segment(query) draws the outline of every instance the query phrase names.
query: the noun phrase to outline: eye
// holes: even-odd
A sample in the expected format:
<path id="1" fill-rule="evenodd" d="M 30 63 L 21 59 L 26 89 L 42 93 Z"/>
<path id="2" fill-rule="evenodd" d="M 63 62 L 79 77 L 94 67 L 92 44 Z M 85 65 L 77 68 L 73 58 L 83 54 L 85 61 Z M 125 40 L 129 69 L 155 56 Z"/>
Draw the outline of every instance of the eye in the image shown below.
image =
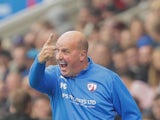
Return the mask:
<path id="1" fill-rule="evenodd" d="M 69 54 L 70 52 L 70 51 L 66 49 L 61 51 L 65 54 Z"/>

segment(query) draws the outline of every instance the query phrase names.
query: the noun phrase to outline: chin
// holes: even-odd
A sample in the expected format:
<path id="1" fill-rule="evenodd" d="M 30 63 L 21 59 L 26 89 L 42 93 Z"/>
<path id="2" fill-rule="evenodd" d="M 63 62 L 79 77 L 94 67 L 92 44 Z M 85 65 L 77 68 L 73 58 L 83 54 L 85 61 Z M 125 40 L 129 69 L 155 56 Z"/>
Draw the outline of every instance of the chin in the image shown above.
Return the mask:
<path id="1" fill-rule="evenodd" d="M 69 77 L 69 75 L 65 73 L 61 72 L 62 75 L 66 77 Z"/>

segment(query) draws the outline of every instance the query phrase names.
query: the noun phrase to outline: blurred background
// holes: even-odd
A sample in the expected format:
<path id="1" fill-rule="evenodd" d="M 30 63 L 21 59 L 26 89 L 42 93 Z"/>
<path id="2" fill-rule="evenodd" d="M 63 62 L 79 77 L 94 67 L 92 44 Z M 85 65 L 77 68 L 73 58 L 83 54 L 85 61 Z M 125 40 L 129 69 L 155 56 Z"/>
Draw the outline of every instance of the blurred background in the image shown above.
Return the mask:
<path id="1" fill-rule="evenodd" d="M 14 0 L 0 0 L 0 120 L 7 120 L 2 117 L 15 113 L 21 108 L 21 110 L 25 115 L 28 110 L 27 114 L 31 119 L 40 120 L 51 120 L 51 113 L 49 99 L 44 95 L 30 88 L 28 82 L 28 74 L 30 66 L 50 34 L 50 33 L 54 33 L 55 37 L 55 41 L 63 33 L 69 30 L 78 30 L 83 32 L 87 37 L 89 44 L 89 49 L 88 53 L 95 62 L 114 71 L 119 74 L 122 80 L 136 101 L 142 113 L 143 120 L 160 120 L 160 0 Z M 47 66 L 56 64 L 55 58 L 47 62 Z M 30 106 L 22 106 L 27 103 L 22 99 L 27 96 Z M 15 96 L 22 96 L 15 99 Z M 22 103 L 19 107 L 17 103 Z M 116 119 L 121 119 L 118 115 Z M 24 92 L 19 92 L 19 90 Z"/>

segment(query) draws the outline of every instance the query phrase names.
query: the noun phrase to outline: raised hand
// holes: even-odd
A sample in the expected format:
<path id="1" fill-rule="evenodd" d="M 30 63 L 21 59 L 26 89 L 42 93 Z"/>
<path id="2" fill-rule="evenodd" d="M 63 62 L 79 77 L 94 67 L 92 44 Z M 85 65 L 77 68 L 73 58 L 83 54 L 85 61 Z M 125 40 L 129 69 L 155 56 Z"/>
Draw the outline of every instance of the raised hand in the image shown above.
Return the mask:
<path id="1" fill-rule="evenodd" d="M 53 34 L 51 34 L 48 39 L 43 46 L 42 50 L 41 51 L 38 56 L 38 59 L 40 63 L 46 62 L 48 60 L 53 58 L 54 56 L 54 52 L 56 48 L 54 45 L 54 43 Z"/>

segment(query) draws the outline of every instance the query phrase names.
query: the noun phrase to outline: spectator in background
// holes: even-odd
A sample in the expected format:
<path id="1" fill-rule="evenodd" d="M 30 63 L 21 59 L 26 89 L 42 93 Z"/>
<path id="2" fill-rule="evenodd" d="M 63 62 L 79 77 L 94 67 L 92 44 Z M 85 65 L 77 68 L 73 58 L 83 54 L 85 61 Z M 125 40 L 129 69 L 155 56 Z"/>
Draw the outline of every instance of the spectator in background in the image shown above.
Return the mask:
<path id="1" fill-rule="evenodd" d="M 154 14 L 154 13 L 150 11 L 147 15 L 145 21 L 145 28 L 148 35 L 153 39 L 154 43 L 154 47 L 159 46 L 160 46 L 160 37 L 159 32 L 160 34 L 159 29 L 159 25 L 160 27 L 159 23 L 160 17 L 159 16 Z"/>
<path id="2" fill-rule="evenodd" d="M 151 37 L 147 35 L 143 35 L 137 42 L 138 52 L 138 56 L 139 56 L 138 58 L 140 66 L 142 70 L 142 78 L 141 80 L 147 83 L 148 83 L 148 75 L 151 62 L 151 59 L 153 48 L 154 50 L 153 45 L 154 42 Z"/>
<path id="3" fill-rule="evenodd" d="M 32 112 L 32 116 L 33 118 L 37 118 L 39 120 L 51 120 L 51 114 L 50 101 L 48 97 L 44 95 L 40 95 L 42 96 L 36 97 L 33 101 Z"/>
<path id="4" fill-rule="evenodd" d="M 102 42 L 103 42 L 109 46 L 111 46 L 111 47 L 115 45 L 116 44 L 114 38 L 114 26 L 117 20 L 113 18 L 114 19 L 109 19 L 108 21 L 104 21 L 104 22 L 100 28 L 99 36 L 99 40 Z"/>
<path id="5" fill-rule="evenodd" d="M 35 42 L 35 49 L 40 50 L 42 46 L 43 46 L 46 41 L 46 39 L 50 34 L 51 33 L 55 33 L 51 30 L 47 30 L 43 29 L 40 31 L 39 32 L 37 35 Z M 55 37 L 56 39 L 56 36 Z M 56 42 L 56 41 L 55 40 L 55 42 Z"/>
<path id="6" fill-rule="evenodd" d="M 158 20 L 157 18 L 157 20 L 153 26 L 153 31 L 154 35 L 152 36 L 155 41 L 156 45 L 154 46 L 160 46 L 160 16 Z"/>
<path id="7" fill-rule="evenodd" d="M 94 62 L 103 66 L 107 68 L 113 69 L 112 68 L 112 63 L 111 56 L 111 52 L 109 48 L 105 43 L 102 42 L 98 42 L 94 44 L 92 51 L 88 52 L 91 54 L 89 54 L 91 58 L 92 58 Z"/>
<path id="8" fill-rule="evenodd" d="M 105 21 L 104 22 L 101 26 L 100 31 L 100 41 L 101 41 L 108 45 L 108 47 L 109 45 L 111 49 L 115 47 L 119 46 L 121 33 L 122 30 L 126 29 L 126 27 L 127 27 L 125 23 L 121 21 L 114 17 L 110 19 Z"/>
<path id="9" fill-rule="evenodd" d="M 35 120 L 31 118 L 30 115 L 32 103 L 31 98 L 31 96 L 26 92 L 21 89 L 13 91 L 12 95 L 11 93 L 8 99 L 9 101 L 9 112 L 11 112 L 7 115 L 1 118 L 0 120 Z"/>
<path id="10" fill-rule="evenodd" d="M 92 31 L 95 29 L 100 27 L 100 24 L 102 20 L 101 11 L 99 9 L 93 8 L 89 10 L 90 12 L 90 18 L 89 27 L 92 28 Z"/>
<path id="11" fill-rule="evenodd" d="M 24 35 L 24 44 L 27 50 L 34 48 L 35 48 L 35 40 L 38 33 L 37 34 L 38 31 L 35 32 L 30 30 Z"/>
<path id="12" fill-rule="evenodd" d="M 134 73 L 134 77 L 136 77 L 133 79 L 142 80 L 143 77 L 141 73 L 142 73 L 142 71 L 139 64 L 138 57 L 138 49 L 136 45 L 130 45 L 132 46 L 128 46 L 124 51 L 125 57 L 127 64 L 129 70 Z"/>
<path id="13" fill-rule="evenodd" d="M 125 84 L 133 97 L 140 103 L 138 104 L 141 111 L 142 113 L 142 111 L 150 109 L 152 105 L 153 99 L 155 95 L 155 93 L 153 89 L 146 83 L 140 80 L 134 78 L 134 74 L 132 72 L 128 71 L 125 72 L 120 74 L 120 76 L 122 80 Z"/>
<path id="14" fill-rule="evenodd" d="M 101 26 L 100 31 L 100 41 L 101 41 L 108 45 L 108 47 L 109 45 L 111 49 L 115 47 L 119 46 L 121 37 L 121 31 L 125 29 L 127 28 L 125 27 L 127 27 L 125 23 L 121 21 L 116 18 L 115 19 L 114 17 L 110 19 L 105 21 L 104 22 Z"/>
<path id="15" fill-rule="evenodd" d="M 160 94 L 157 94 L 154 99 L 153 101 L 152 110 L 154 116 L 156 120 L 160 120 Z"/>
<path id="16" fill-rule="evenodd" d="M 5 82 L 6 87 L 7 97 L 9 97 L 12 92 L 16 91 L 16 90 L 21 88 L 21 85 L 22 77 L 19 73 L 15 72 L 10 72 L 7 76 Z"/>
<path id="17" fill-rule="evenodd" d="M 7 114 L 8 112 L 7 100 L 7 96 L 5 86 L 5 84 L 3 80 L 0 80 L 0 119 L 1 117 L 1 116 Z"/>
<path id="18" fill-rule="evenodd" d="M 23 71 L 22 77 L 24 77 L 28 75 L 29 73 L 30 66 L 31 66 L 34 60 L 38 54 L 40 52 L 36 49 L 32 48 L 33 49 L 29 49 L 26 53 L 25 58 L 26 59 L 25 63 L 25 67 L 26 67 L 25 71 Z"/>
<path id="19" fill-rule="evenodd" d="M 91 28 L 87 25 L 89 25 L 90 19 L 90 12 L 88 8 L 86 7 L 84 7 L 80 9 L 78 13 L 77 19 L 75 27 L 76 30 L 83 32 L 88 36 L 90 34 L 91 30 L 88 30 Z"/>
<path id="20" fill-rule="evenodd" d="M 149 85 L 150 85 L 155 89 L 155 93 L 160 85 L 160 61 L 159 63 L 160 57 L 160 47 L 156 48 L 153 50 L 153 53 L 151 57 L 152 58 L 150 70 L 149 68 L 149 77 L 148 81 Z"/>
<path id="21" fill-rule="evenodd" d="M 24 78 L 23 76 L 22 83 L 21 87 L 22 86 L 21 88 L 29 93 L 32 98 L 32 100 L 33 100 L 42 95 L 41 93 L 31 88 L 29 84 L 28 77 L 29 76 L 25 76 Z"/>
<path id="22" fill-rule="evenodd" d="M 139 39 L 145 34 L 145 30 L 143 20 L 136 16 L 134 16 L 131 20 L 129 24 L 130 31 L 131 37 L 133 41 L 134 44 L 136 44 Z"/>
<path id="23" fill-rule="evenodd" d="M 22 75 L 23 75 L 26 69 L 26 47 L 25 49 L 24 45 L 18 45 L 14 47 L 14 50 L 13 48 L 11 55 L 12 53 L 12 58 L 13 58 L 11 62 L 10 63 L 10 68 L 8 68 L 12 71 L 16 71 Z"/>
<path id="24" fill-rule="evenodd" d="M 12 58 L 11 59 L 11 55 L 9 51 L 7 50 L 1 50 L 0 53 L 0 78 L 1 80 L 5 80 L 10 70 L 9 69 L 9 65 Z"/>
<path id="25" fill-rule="evenodd" d="M 128 71 L 128 67 L 126 62 L 125 53 L 124 55 L 124 50 L 118 47 L 117 47 L 113 49 L 112 52 L 112 56 L 113 66 L 113 70 L 119 74 L 126 73 L 124 72 Z"/>
<path id="26" fill-rule="evenodd" d="M 115 41 L 115 45 L 118 45 L 119 47 L 120 41 L 124 40 L 122 38 L 121 40 L 121 35 L 122 31 L 127 29 L 127 27 L 126 23 L 120 20 L 116 19 L 114 24 L 113 29 L 114 30 L 113 33 L 113 40 Z"/>
<path id="27" fill-rule="evenodd" d="M 129 46 L 133 44 L 134 44 L 135 40 L 134 42 L 133 39 L 131 35 L 131 33 L 129 29 L 129 28 L 126 27 L 126 28 L 121 31 L 120 34 L 119 42 L 120 44 L 119 45 L 123 50 L 127 48 Z"/>
<path id="28" fill-rule="evenodd" d="M 19 46 L 23 46 L 24 48 L 24 39 L 22 35 L 14 35 L 11 40 L 11 45 L 12 43 L 10 50 L 12 50 Z"/>
<path id="29" fill-rule="evenodd" d="M 31 97 L 32 101 L 32 107 L 31 114 L 32 118 L 34 118 L 40 120 L 51 120 L 51 113 L 50 102 L 48 98 L 49 97 L 47 97 L 41 93 L 33 89 L 29 86 L 28 76 L 24 76 L 26 77 L 23 77 L 22 82 L 22 89 L 28 93 Z"/>
<path id="30" fill-rule="evenodd" d="M 34 22 L 30 27 L 28 31 L 24 36 L 24 46 L 28 49 L 26 50 L 32 49 L 34 48 L 39 49 L 39 48 L 44 41 L 43 41 L 48 33 L 49 31 L 49 33 L 52 32 L 55 34 L 55 38 L 57 36 L 57 32 L 55 30 L 54 26 L 47 20 L 39 20 L 41 21 Z M 43 35 L 40 34 L 43 33 Z M 36 40 L 39 39 L 38 41 Z"/>

